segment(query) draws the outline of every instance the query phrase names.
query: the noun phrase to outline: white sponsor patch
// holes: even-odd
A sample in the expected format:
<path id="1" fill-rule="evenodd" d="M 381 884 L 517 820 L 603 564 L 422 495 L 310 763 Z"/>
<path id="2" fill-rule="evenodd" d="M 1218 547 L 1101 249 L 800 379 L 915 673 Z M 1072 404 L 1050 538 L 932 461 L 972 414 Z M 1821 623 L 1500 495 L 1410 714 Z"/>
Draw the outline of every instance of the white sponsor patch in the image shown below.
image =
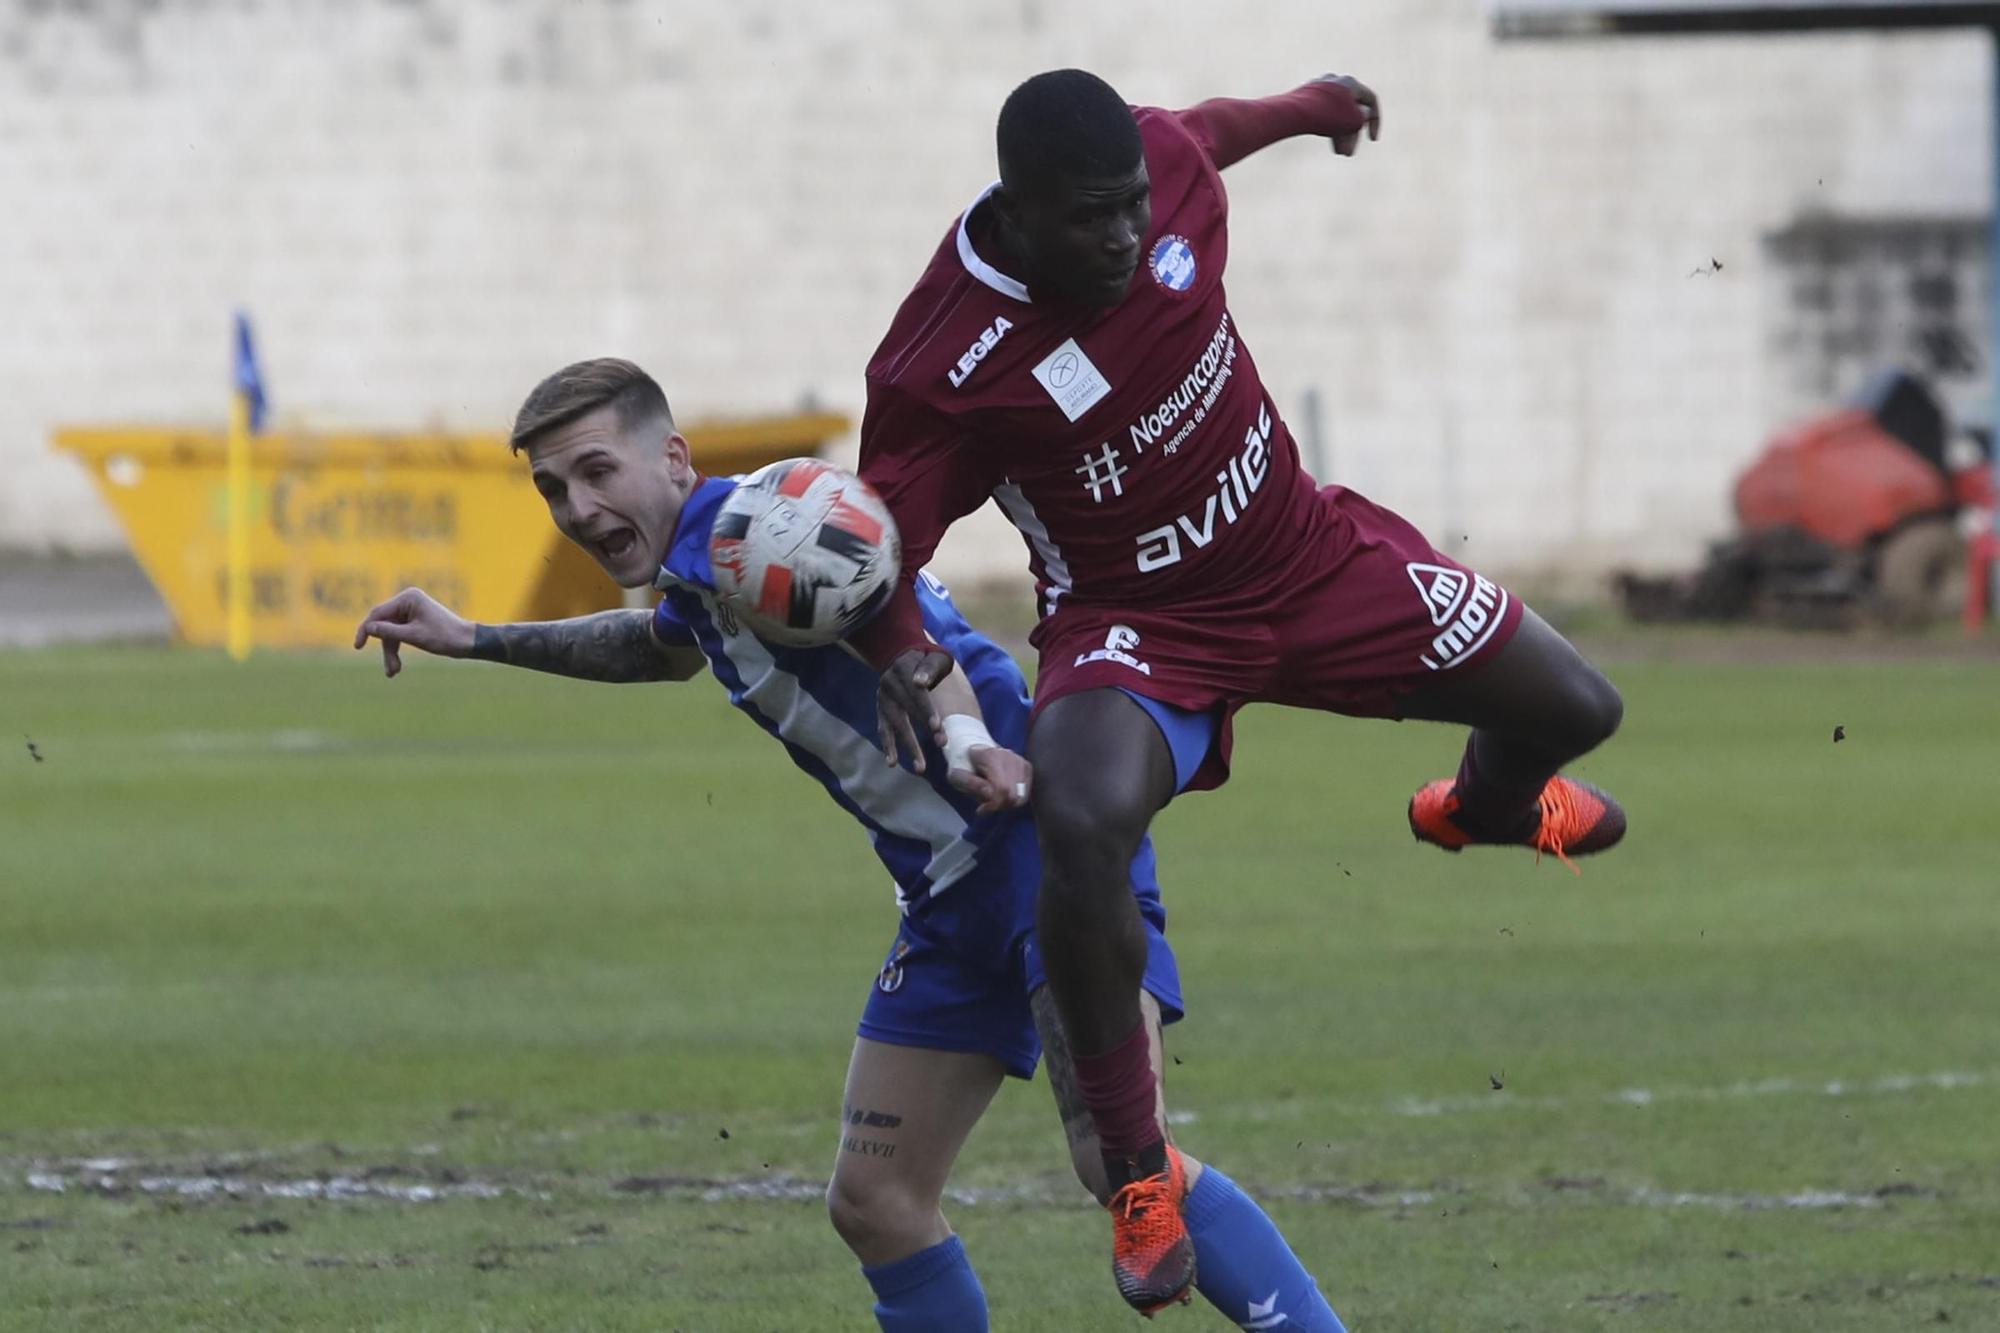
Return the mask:
<path id="1" fill-rule="evenodd" d="M 1112 387 L 1085 354 L 1075 339 L 1065 341 L 1033 369 L 1032 373 L 1071 422 L 1075 422 L 1090 408 L 1110 393 Z"/>

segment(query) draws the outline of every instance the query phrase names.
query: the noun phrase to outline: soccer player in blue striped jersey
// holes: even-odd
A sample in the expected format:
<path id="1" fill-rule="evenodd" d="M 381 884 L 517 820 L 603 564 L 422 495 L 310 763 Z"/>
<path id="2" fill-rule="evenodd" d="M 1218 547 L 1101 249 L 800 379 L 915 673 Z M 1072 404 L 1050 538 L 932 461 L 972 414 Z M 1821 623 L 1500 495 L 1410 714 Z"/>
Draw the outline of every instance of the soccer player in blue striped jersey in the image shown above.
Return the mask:
<path id="1" fill-rule="evenodd" d="M 512 433 L 557 526 L 622 586 L 659 588 L 658 606 L 532 624 L 474 625 L 415 588 L 372 609 L 357 629 L 356 648 L 379 639 L 388 676 L 400 673 L 402 645 L 581 678 L 616 682 L 688 680 L 706 668 L 740 708 L 864 828 L 895 885 L 902 921 L 864 1005 L 845 1086 L 828 1200 L 833 1225 L 862 1264 L 882 1329 L 930 1333 L 987 1328 L 985 1293 L 940 1208 L 946 1181 L 966 1138 L 1008 1075 L 1026 1079 L 1045 1057 L 1078 1178 L 1103 1202 L 1111 1196 L 1091 1117 L 1082 1100 L 1032 938 L 1040 863 L 1027 804 L 1031 774 L 1021 755 L 1031 703 L 1023 676 L 1008 654 L 967 625 L 942 584 L 926 573 L 916 586 L 926 633 L 961 665 L 934 691 L 949 742 L 886 764 L 877 729 L 877 672 L 843 647 L 787 648 L 758 638 L 715 599 L 707 542 L 716 511 L 737 481 L 697 473 L 657 384 L 630 362 L 606 359 L 574 364 L 543 381 L 525 401 Z M 1218 1170 L 1191 1160 L 1187 1221 L 1195 1242 L 1201 1294 L 1243 1329 L 1322 1333 L 1342 1326 L 1269 1217 Z M 1149 843 L 1131 864 L 1132 888 L 1150 939 L 1141 1003 L 1159 1070 L 1161 1025 L 1179 1019 L 1183 1007 Z"/>

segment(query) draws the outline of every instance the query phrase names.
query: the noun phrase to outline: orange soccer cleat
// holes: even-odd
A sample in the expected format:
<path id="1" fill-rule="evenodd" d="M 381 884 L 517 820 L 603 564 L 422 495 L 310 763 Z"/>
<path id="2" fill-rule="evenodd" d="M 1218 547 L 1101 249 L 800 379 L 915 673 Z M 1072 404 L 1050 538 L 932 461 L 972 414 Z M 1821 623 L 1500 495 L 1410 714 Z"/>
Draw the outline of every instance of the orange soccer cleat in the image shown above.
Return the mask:
<path id="1" fill-rule="evenodd" d="M 1414 837 L 1454 852 L 1473 844 L 1520 844 L 1554 855 L 1575 872 L 1571 856 L 1599 852 L 1616 844 L 1626 832 L 1626 818 L 1621 806 L 1607 793 L 1587 783 L 1557 775 L 1549 780 L 1542 792 L 1532 821 L 1502 837 L 1483 836 L 1468 831 L 1455 818 L 1461 806 L 1454 779 L 1443 779 L 1427 784 L 1411 798 L 1407 815 Z"/>
<path id="2" fill-rule="evenodd" d="M 1196 1274 L 1195 1250 L 1181 1211 L 1188 1191 L 1183 1160 L 1176 1148 L 1165 1146 L 1166 1166 L 1159 1172 L 1134 1179 L 1118 1190 L 1107 1205 L 1113 1216 L 1114 1238 L 1113 1273 L 1121 1298 L 1147 1318 L 1170 1305 L 1189 1303 Z"/>

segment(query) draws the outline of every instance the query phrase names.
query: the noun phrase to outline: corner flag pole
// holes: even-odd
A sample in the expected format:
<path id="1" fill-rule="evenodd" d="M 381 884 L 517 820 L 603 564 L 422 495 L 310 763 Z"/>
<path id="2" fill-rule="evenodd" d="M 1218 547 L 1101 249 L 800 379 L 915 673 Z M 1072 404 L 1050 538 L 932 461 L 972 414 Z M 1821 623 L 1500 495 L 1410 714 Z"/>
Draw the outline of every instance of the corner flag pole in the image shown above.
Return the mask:
<path id="1" fill-rule="evenodd" d="M 249 527 L 250 447 L 248 406 L 239 390 L 231 393 L 227 456 L 227 551 L 228 585 L 227 647 L 231 659 L 245 661 L 252 649 L 252 628 L 250 608 Z"/>
<path id="2" fill-rule="evenodd" d="M 238 311 L 235 318 L 234 361 L 226 462 L 227 496 L 227 649 L 231 659 L 241 662 L 249 657 L 253 644 L 250 556 L 252 466 L 252 436 L 263 426 L 264 393 L 247 316 Z"/>

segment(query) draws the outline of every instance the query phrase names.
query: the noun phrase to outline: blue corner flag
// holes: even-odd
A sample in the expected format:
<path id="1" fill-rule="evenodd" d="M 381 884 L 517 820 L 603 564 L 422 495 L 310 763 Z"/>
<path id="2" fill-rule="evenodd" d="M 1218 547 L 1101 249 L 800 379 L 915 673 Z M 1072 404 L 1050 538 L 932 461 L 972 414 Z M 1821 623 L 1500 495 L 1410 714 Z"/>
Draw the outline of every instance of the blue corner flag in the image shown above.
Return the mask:
<path id="1" fill-rule="evenodd" d="M 254 434 L 262 431 L 266 415 L 266 402 L 264 386 L 256 355 L 250 322 L 246 314 L 239 310 L 235 315 L 234 381 L 237 391 L 242 394 L 247 405 L 250 430 Z"/>

